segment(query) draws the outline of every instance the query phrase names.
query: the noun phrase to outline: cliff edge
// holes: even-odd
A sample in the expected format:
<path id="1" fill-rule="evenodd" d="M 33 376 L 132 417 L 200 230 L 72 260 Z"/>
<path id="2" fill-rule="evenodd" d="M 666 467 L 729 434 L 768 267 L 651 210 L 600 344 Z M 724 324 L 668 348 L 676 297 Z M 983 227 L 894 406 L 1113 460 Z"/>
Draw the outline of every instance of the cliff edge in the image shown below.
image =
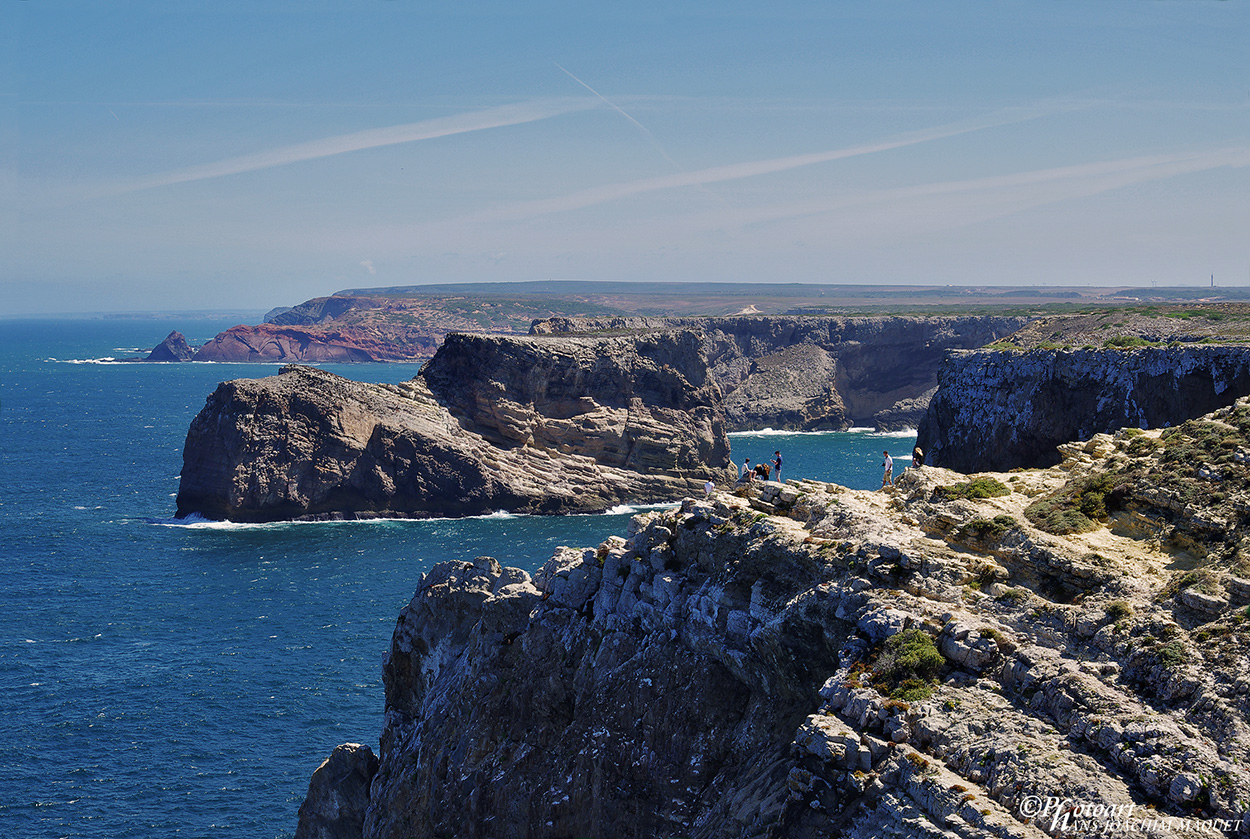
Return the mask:
<path id="1" fill-rule="evenodd" d="M 191 424 L 185 446 L 177 514 L 247 522 L 324 517 L 473 515 L 495 511 L 557 513 L 601 511 L 623 501 L 665 501 L 696 490 L 710 477 L 724 477 L 729 467 L 728 443 L 717 392 L 708 379 L 695 335 L 663 332 L 643 340 L 612 338 L 551 339 L 473 335 L 453 335 L 414 380 L 395 385 L 357 383 L 315 368 L 286 367 L 275 377 L 221 383 Z"/>
<path id="2" fill-rule="evenodd" d="M 1231 404 L 1239 397 L 1250 395 L 1250 347 L 1193 345 L 1120 349 L 987 349 L 951 352 L 938 373 L 938 387 L 919 426 L 917 444 L 926 454 L 927 462 L 964 472 L 1048 466 L 1059 462 L 1058 445 L 1127 427 L 1149 428 L 1177 424 Z"/>
<path id="3" fill-rule="evenodd" d="M 897 486 L 874 494 L 811 481 L 755 484 L 743 497 L 723 494 L 635 518 L 627 534 L 586 550 L 562 549 L 533 576 L 489 558 L 435 566 L 399 618 L 385 665 L 386 723 L 359 836 L 372 837 L 740 836 L 745 837 L 1051 837 L 1141 832 L 1191 837 L 1250 834 L 1250 623 L 1250 556 L 1245 512 L 1250 494 L 1250 400 L 1163 432 L 1130 430 L 1063 447 L 1063 463 L 1051 469 L 967 476 L 928 466 L 905 471 Z"/>
<path id="4" fill-rule="evenodd" d="M 666 329 L 694 330 L 701 334 L 710 374 L 723 393 L 726 417 L 731 430 L 785 429 L 808 430 L 870 426 L 885 429 L 916 428 L 936 387 L 939 366 L 948 350 L 977 348 L 1009 335 L 1029 321 L 1026 317 L 989 316 L 827 317 L 769 316 L 763 317 L 656 318 L 640 317 L 590 318 L 553 318 L 533 323 L 532 334 L 642 333 Z"/>

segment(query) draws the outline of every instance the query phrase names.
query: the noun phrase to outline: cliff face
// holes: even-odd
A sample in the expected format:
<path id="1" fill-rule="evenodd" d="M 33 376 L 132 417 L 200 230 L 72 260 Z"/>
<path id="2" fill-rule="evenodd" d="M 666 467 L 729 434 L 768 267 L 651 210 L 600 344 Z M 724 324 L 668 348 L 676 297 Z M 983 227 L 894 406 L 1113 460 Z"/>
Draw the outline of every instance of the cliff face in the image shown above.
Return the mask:
<path id="1" fill-rule="evenodd" d="M 192 360 L 226 362 L 369 362 L 408 361 L 432 357 L 443 337 L 443 333 L 417 327 L 321 326 L 317 325 L 299 326 L 274 323 L 254 326 L 239 325 L 220 333 L 196 351 Z"/>
<path id="2" fill-rule="evenodd" d="M 1118 435 L 1067 447 L 1062 468 L 996 476 L 997 496 L 981 499 L 959 487 L 965 476 L 932 467 L 906 470 L 896 489 L 868 494 L 814 482 L 754 485 L 748 497 L 721 495 L 635 518 L 627 535 L 587 550 L 561 549 L 534 577 L 491 560 L 441 564 L 426 574 L 397 624 L 384 670 L 387 706 L 379 766 L 363 806 L 365 837 L 689 836 L 694 837 L 1054 837 L 1115 832 L 1115 820 L 1191 817 L 1204 822 L 1153 828 L 1188 837 L 1250 830 L 1250 696 L 1245 673 L 1250 646 L 1241 613 L 1250 598 L 1243 511 L 1249 488 L 1250 401 L 1169 434 Z M 1090 509 L 1069 493 L 1108 476 L 1121 485 L 1088 532 L 1059 536 L 1034 524 L 1038 500 Z M 1201 490 L 1217 478 L 1173 470 L 1176 480 L 1158 478 L 1171 462 L 1196 457 L 1217 457 L 1219 493 Z M 1241 441 L 1236 453 L 1208 434 L 1212 427 Z"/>
<path id="3" fill-rule="evenodd" d="M 559 340 L 457 335 L 415 380 L 399 385 L 361 384 L 312 368 L 287 367 L 277 377 L 220 384 L 188 430 L 177 515 L 199 513 L 210 518 L 255 521 L 331 516 L 412 515 L 471 515 L 497 510 L 550 513 L 600 511 L 622 501 L 669 500 L 696 489 L 710 476 L 723 477 L 728 467 L 728 444 L 716 393 L 690 335 L 671 333 L 645 341 L 594 338 Z"/>
<path id="4" fill-rule="evenodd" d="M 918 442 L 930 463 L 966 472 L 1050 465 L 1058 461 L 1057 445 L 1127 426 L 1146 428 L 1178 423 L 1232 403 L 1238 397 L 1250 394 L 1250 348 L 1239 346 L 1200 346 L 1115 350 L 1034 350 L 1027 352 L 991 350 L 952 353 L 939 372 L 939 387 L 919 427 Z"/>
<path id="5" fill-rule="evenodd" d="M 710 373 L 725 395 L 726 416 L 732 430 L 749 430 L 767 427 L 793 429 L 837 429 L 867 425 L 885 428 L 916 427 L 937 382 L 938 368 L 947 350 L 977 348 L 1011 333 L 1028 321 L 1022 317 L 896 317 L 872 318 L 787 317 L 674 318 L 595 318 L 559 318 L 536 322 L 530 331 L 538 335 L 622 331 L 636 332 L 677 328 L 701 332 Z"/>

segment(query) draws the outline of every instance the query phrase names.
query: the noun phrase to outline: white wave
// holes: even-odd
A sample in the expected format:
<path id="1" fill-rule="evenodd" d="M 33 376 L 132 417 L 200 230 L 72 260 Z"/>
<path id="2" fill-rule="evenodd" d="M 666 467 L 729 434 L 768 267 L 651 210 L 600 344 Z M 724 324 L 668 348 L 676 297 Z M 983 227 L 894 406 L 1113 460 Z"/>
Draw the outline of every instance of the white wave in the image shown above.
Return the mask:
<path id="1" fill-rule="evenodd" d="M 517 514 L 506 511 L 495 511 L 490 513 L 475 516 L 461 517 L 453 517 L 434 519 L 443 521 L 452 520 L 458 520 L 458 518 L 462 518 L 482 520 L 504 520 L 521 518 L 525 514 Z"/>
<path id="2" fill-rule="evenodd" d="M 102 357 L 90 359 L 65 359 L 49 358 L 44 360 L 49 363 L 82 364 L 92 364 L 103 365 L 128 363 L 113 357 Z"/>
<path id="3" fill-rule="evenodd" d="M 450 522 L 466 520 L 510 520 L 528 516 L 501 510 L 476 516 L 414 518 L 397 516 L 348 519 L 293 520 L 266 522 L 238 522 L 213 520 L 193 512 L 182 518 L 144 519 L 150 525 L 200 530 L 244 531 L 251 530 L 278 530 L 296 527 L 315 526 L 374 526 L 415 525 L 436 522 Z"/>
<path id="4" fill-rule="evenodd" d="M 737 438 L 776 437 L 791 436 L 799 437 L 816 436 L 827 436 L 851 434 L 859 434 L 876 437 L 914 437 L 917 433 L 915 429 L 905 429 L 894 431 L 882 431 L 872 427 L 851 427 L 844 430 L 822 430 L 810 431 L 778 430 L 767 428 L 759 430 L 731 432 L 726 435 L 731 439 Z"/>
<path id="5" fill-rule="evenodd" d="M 665 502 L 646 504 L 620 504 L 603 511 L 602 515 L 609 516 L 634 515 L 644 511 L 670 509 L 680 506 L 681 502 L 677 501 Z"/>

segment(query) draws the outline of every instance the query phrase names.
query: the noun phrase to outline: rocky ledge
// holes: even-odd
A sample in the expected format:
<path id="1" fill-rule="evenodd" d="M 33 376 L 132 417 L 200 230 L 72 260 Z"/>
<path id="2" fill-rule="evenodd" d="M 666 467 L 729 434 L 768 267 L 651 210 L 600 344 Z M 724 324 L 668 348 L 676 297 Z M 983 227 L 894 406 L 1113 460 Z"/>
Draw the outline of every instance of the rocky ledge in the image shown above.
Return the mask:
<path id="1" fill-rule="evenodd" d="M 643 317 L 587 318 L 552 318 L 534 322 L 532 334 L 643 333 L 656 330 L 691 330 L 700 333 L 710 374 L 722 391 L 730 430 L 786 429 L 807 430 L 870 426 L 886 429 L 916 428 L 936 387 L 939 367 L 948 350 L 977 348 L 1008 335 L 1027 323 L 1029 318 L 997 316 L 901 317 L 826 317 L 770 316 L 762 317 L 657 318 Z"/>
<path id="2" fill-rule="evenodd" d="M 1250 345 L 1208 346 L 1203 345 L 1116 349 L 987 349 L 951 352 L 938 372 L 938 388 L 919 427 L 918 444 L 926 453 L 927 462 L 965 472 L 1047 466 L 1059 461 L 1058 445 L 1129 426 L 1146 428 L 1177 424 L 1233 403 L 1239 397 L 1250 395 Z"/>
<path id="3" fill-rule="evenodd" d="M 1063 447 L 1063 463 L 1050 469 L 967 476 L 928 466 L 905 471 L 894 488 L 870 494 L 809 481 L 756 484 L 741 496 L 722 493 L 634 519 L 627 534 L 586 550 L 562 549 L 533 576 L 490 559 L 440 564 L 427 573 L 399 618 L 385 666 L 386 712 L 379 765 L 366 795 L 343 767 L 344 789 L 317 777 L 305 807 L 316 813 L 321 796 L 355 794 L 345 811 L 365 814 L 302 836 L 427 837 L 687 836 L 692 837 L 1057 837 L 1149 832 L 1188 837 L 1250 834 L 1250 540 L 1250 401 L 1163 432 L 1130 430 Z"/>
<path id="4" fill-rule="evenodd" d="M 495 511 L 554 513 L 601 511 L 623 501 L 667 501 L 696 490 L 710 477 L 724 477 L 729 467 L 728 443 L 717 394 L 708 377 L 695 335 L 667 332 L 642 339 L 600 338 L 551 339 L 453 335 L 415 379 L 398 385 L 362 384 L 313 368 L 290 366 L 274 377 L 222 383 L 189 428 L 177 505 L 180 518 L 195 513 L 211 518 L 250 521 L 329 517 L 472 515 Z"/>

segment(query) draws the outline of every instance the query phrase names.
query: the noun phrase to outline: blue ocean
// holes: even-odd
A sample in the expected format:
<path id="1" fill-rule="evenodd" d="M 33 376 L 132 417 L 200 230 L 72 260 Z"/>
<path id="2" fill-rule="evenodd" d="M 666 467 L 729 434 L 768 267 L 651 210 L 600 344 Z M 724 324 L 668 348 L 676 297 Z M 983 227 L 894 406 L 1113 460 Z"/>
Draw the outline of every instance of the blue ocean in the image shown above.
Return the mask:
<path id="1" fill-rule="evenodd" d="M 532 571 L 559 545 L 591 546 L 624 529 L 630 508 L 603 515 L 543 518 L 501 514 L 476 519 L 251 525 L 176 522 L 172 518 L 186 428 L 220 380 L 273 375 L 275 365 L 122 363 L 116 359 L 142 355 L 176 328 L 195 346 L 234 321 L 151 317 L 122 319 L 0 321 L 0 698 L 4 756 L 0 764 L 0 831 L 13 837 L 196 837 L 223 839 L 291 836 L 310 774 L 338 743 L 376 743 L 383 721 L 381 666 L 396 617 L 432 563 L 487 554 Z M 766 432 L 732 436 L 734 459 L 768 460 L 780 448 L 787 478 L 814 477 L 862 489 L 879 486 L 881 451 L 910 453 L 915 436 L 870 433 L 791 434 Z M 343 376 L 369 381 L 403 381 L 417 374 L 417 365 L 325 365 Z"/>

